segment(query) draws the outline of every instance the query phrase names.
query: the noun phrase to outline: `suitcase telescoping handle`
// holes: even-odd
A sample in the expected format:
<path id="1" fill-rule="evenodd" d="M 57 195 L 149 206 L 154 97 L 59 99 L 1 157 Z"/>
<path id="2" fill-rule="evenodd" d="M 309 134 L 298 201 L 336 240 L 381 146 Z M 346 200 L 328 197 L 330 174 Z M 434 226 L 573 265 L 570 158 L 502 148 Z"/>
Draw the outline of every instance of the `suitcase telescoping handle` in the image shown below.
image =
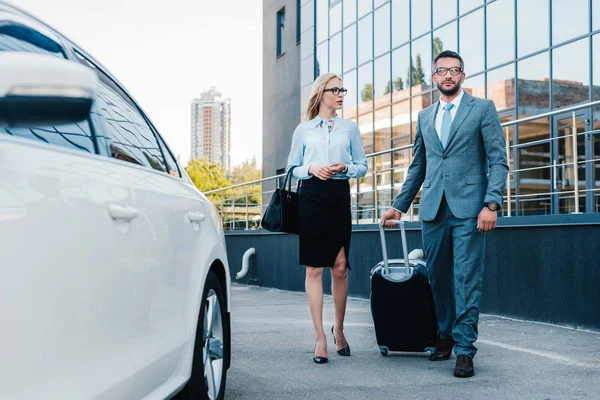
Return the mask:
<path id="1" fill-rule="evenodd" d="M 401 239 L 404 258 L 405 268 L 407 274 L 409 271 L 409 265 L 408 252 L 406 238 L 406 233 L 404 223 L 404 221 L 400 220 L 388 220 L 388 222 L 393 223 L 399 226 L 401 231 Z M 389 269 L 389 265 L 387 252 L 387 248 L 386 244 L 384 227 L 383 227 L 380 222 L 379 226 L 383 257 L 384 265 L 384 273 L 388 276 L 390 272 Z"/>

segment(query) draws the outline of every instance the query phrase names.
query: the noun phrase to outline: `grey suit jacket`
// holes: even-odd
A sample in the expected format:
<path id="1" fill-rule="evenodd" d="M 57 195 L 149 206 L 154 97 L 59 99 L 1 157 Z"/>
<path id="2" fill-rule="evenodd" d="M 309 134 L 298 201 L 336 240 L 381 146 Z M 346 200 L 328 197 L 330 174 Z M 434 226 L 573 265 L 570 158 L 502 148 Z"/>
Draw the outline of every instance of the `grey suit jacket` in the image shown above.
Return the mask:
<path id="1" fill-rule="evenodd" d="M 406 212 L 422 185 L 423 189 L 420 201 L 420 220 L 427 221 L 434 220 L 444 194 L 454 217 L 463 219 L 477 217 L 486 202 L 502 203 L 508 169 L 504 137 L 493 101 L 473 97 L 465 92 L 452 123 L 447 145 L 444 150 L 435 128 L 435 120 L 439 104 L 437 102 L 419 113 L 414 148 L 414 158 L 409 168 L 407 177 L 392 207 L 402 212 Z"/>

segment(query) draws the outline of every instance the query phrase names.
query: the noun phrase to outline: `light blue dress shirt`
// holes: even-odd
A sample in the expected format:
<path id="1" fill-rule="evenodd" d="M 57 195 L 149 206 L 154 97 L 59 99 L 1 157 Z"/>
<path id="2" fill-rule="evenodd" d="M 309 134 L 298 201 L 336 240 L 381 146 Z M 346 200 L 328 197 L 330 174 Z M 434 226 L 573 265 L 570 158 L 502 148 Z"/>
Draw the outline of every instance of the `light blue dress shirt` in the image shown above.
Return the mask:
<path id="1" fill-rule="evenodd" d="M 301 180 L 313 178 L 308 172 L 310 165 L 328 165 L 338 162 L 342 162 L 348 165 L 348 172 L 335 174 L 329 179 L 340 179 L 359 178 L 366 175 L 368 167 L 359 129 L 355 122 L 343 119 L 337 116 L 330 120 L 323 120 L 318 116 L 313 119 L 299 124 L 294 133 L 286 171 L 293 166 L 297 166 L 293 172 L 294 177 Z M 333 128 L 329 129 L 331 122 L 333 122 Z"/>

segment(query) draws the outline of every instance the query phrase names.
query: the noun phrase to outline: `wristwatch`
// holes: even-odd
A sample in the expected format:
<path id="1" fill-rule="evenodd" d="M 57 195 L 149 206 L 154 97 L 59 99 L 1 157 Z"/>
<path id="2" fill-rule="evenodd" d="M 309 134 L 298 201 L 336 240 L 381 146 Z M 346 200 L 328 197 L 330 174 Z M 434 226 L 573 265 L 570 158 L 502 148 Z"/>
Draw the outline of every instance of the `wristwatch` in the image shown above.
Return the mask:
<path id="1" fill-rule="evenodd" d="M 498 203 L 494 202 L 485 202 L 484 205 L 486 207 L 491 211 L 498 211 L 499 207 Z"/>

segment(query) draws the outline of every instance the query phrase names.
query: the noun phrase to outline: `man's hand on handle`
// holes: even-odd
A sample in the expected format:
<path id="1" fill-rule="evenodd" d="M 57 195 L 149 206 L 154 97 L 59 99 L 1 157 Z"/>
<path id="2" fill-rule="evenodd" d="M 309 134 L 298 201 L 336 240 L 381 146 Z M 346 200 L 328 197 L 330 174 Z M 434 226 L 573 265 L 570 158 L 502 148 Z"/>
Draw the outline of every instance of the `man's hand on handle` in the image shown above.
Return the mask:
<path id="1" fill-rule="evenodd" d="M 381 225 L 388 228 L 392 228 L 396 225 L 387 221 L 392 220 L 400 220 L 401 218 L 401 213 L 395 209 L 392 208 L 390 209 L 384 213 L 381 219 Z"/>
<path id="2" fill-rule="evenodd" d="M 497 212 L 489 210 L 487 207 L 484 207 L 478 216 L 477 229 L 482 232 L 487 232 L 492 230 L 495 228 L 497 219 Z"/>

